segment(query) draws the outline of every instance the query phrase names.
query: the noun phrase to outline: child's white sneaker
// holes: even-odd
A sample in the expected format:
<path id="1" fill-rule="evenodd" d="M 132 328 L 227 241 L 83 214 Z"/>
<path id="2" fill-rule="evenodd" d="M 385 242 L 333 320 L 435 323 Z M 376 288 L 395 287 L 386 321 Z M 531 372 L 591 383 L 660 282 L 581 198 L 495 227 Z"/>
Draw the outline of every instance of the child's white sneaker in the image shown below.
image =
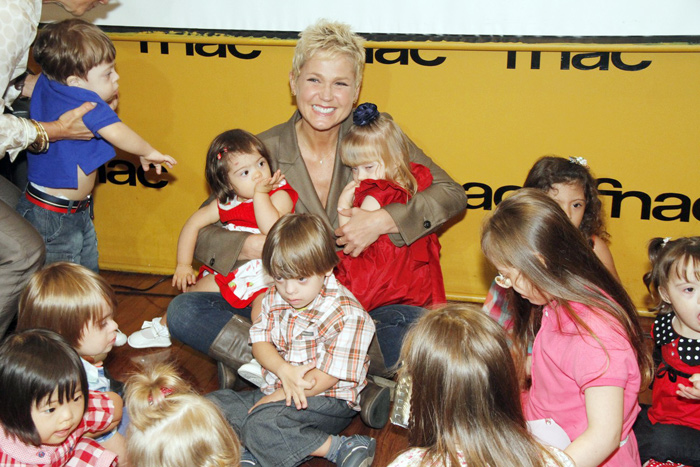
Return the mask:
<path id="1" fill-rule="evenodd" d="M 266 384 L 266 382 L 262 374 L 262 366 L 253 358 L 249 363 L 243 364 L 238 370 L 238 374 L 257 387 L 261 387 Z"/>
<path id="2" fill-rule="evenodd" d="M 159 317 L 152 320 L 144 322 L 141 330 L 131 334 L 128 338 L 129 345 L 133 348 L 168 347 L 171 345 L 170 334 L 166 326 L 162 325 L 161 322 L 162 318 Z"/>
<path id="3" fill-rule="evenodd" d="M 115 341 L 114 346 L 118 347 L 122 346 L 127 343 L 127 336 L 122 332 L 118 329 L 117 328 L 117 333 Z"/>

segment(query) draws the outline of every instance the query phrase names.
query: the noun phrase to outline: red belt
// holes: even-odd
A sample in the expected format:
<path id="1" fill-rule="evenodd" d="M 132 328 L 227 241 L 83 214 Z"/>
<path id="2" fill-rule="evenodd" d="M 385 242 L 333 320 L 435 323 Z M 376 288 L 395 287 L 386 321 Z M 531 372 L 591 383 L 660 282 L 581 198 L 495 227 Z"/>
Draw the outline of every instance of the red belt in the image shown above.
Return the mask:
<path id="1" fill-rule="evenodd" d="M 32 203 L 43 208 L 54 212 L 63 213 L 77 213 L 89 209 L 91 204 L 91 198 L 89 197 L 80 201 L 76 201 L 60 198 L 41 192 L 29 184 L 25 193 L 27 199 Z"/>

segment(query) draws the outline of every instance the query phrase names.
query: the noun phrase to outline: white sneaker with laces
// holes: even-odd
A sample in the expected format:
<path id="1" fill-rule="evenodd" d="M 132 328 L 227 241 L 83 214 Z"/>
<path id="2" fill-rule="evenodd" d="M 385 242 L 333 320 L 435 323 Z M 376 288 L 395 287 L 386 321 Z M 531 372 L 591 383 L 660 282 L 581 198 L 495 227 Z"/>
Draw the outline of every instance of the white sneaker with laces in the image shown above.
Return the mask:
<path id="1" fill-rule="evenodd" d="M 162 318 L 159 317 L 152 320 L 144 322 L 141 330 L 131 334 L 128 338 L 129 345 L 133 348 L 168 347 L 171 345 L 170 334 L 166 326 L 162 325 L 161 322 Z"/>
<path id="2" fill-rule="evenodd" d="M 245 379 L 256 386 L 261 387 L 266 384 L 266 382 L 262 374 L 262 366 L 253 358 L 249 363 L 243 364 L 238 370 L 238 374 Z"/>

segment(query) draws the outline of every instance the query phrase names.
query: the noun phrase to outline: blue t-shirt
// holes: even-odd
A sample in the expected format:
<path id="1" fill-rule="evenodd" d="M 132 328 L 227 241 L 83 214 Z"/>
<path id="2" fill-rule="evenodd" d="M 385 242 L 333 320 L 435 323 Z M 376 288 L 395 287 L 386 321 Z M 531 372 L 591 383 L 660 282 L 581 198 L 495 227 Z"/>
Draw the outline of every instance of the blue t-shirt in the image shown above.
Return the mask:
<path id="1" fill-rule="evenodd" d="M 30 115 L 35 120 L 45 122 L 55 121 L 64 113 L 77 107 L 86 102 L 94 102 L 98 105 L 83 117 L 83 121 L 88 129 L 94 133 L 94 138 L 86 141 L 74 140 L 64 140 L 51 143 L 48 152 L 41 154 L 28 153 L 28 180 L 44 187 L 74 189 L 78 187 L 78 165 L 86 175 L 91 173 L 115 156 L 115 151 L 112 145 L 99 135 L 98 130 L 114 123 L 120 122 L 119 118 L 106 102 L 93 92 L 82 88 L 69 86 L 50 80 L 42 74 L 37 81 L 31 98 Z"/>

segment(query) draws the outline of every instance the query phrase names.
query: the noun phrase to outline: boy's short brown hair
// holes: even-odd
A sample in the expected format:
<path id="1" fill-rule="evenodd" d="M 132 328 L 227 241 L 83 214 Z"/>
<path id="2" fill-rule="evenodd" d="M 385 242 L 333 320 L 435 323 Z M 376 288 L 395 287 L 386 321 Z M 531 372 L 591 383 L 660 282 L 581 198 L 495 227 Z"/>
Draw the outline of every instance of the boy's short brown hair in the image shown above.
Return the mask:
<path id="1" fill-rule="evenodd" d="M 51 330 L 63 336 L 71 346 L 78 347 L 86 326 L 90 322 L 96 323 L 101 320 L 106 307 L 116 310 L 117 302 L 115 293 L 105 279 L 96 273 L 82 266 L 73 263 L 59 262 L 47 266 L 32 276 L 20 299 L 17 330 L 36 328 L 43 328 Z"/>
<path id="2" fill-rule="evenodd" d="M 116 55 L 115 47 L 109 38 L 99 27 L 79 19 L 71 19 L 46 25 L 39 33 L 33 48 L 33 55 L 35 60 L 41 67 L 44 74 L 49 78 L 62 84 L 66 84 L 67 79 L 71 76 L 76 76 L 85 79 L 91 69 L 101 64 L 114 62 Z"/>
<path id="3" fill-rule="evenodd" d="M 292 279 L 322 275 L 332 270 L 340 262 L 335 249 L 333 232 L 323 219 L 316 215 L 308 214 L 287 214 L 279 219 L 269 231 L 263 249 L 262 256 L 263 270 L 273 278 Z"/>

